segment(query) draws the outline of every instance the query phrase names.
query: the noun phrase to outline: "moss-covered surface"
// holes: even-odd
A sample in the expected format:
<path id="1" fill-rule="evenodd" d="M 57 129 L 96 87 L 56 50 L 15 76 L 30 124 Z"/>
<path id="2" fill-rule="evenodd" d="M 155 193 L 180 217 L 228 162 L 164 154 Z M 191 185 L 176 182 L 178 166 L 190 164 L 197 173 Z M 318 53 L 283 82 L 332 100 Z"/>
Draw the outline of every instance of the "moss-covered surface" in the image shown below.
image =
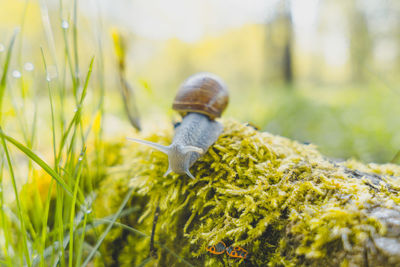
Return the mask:
<path id="1" fill-rule="evenodd" d="M 120 166 L 111 168 L 107 179 L 102 182 L 94 207 L 96 216 L 106 216 L 116 211 L 129 187 L 135 187 L 135 192 L 127 208 L 136 207 L 134 211 L 120 221 L 150 235 L 155 208 L 158 204 L 161 210 L 155 236 L 158 258 L 150 260 L 150 264 L 156 262 L 161 266 L 180 266 L 185 264 L 176 257 L 172 251 L 195 266 L 290 266 L 311 265 L 344 266 L 399 265 L 400 230 L 396 230 L 396 224 L 400 227 L 399 191 L 400 185 L 400 167 L 395 165 L 366 165 L 353 161 L 335 163 L 325 158 L 311 145 L 306 145 L 281 137 L 257 131 L 251 127 L 232 121 L 224 121 L 225 130 L 216 143 L 191 168 L 195 181 L 184 175 L 173 174 L 166 177 L 162 176 L 168 164 L 166 155 L 145 146 L 127 143 L 122 154 L 124 161 Z M 138 265 L 149 257 L 149 239 L 115 226 L 100 249 L 104 256 L 95 260 L 98 265 L 111 264 L 122 266 Z M 241 246 L 249 252 L 246 259 L 229 258 L 226 254 L 212 255 L 204 248 L 221 240 L 228 245 Z M 163 144 L 169 144 L 172 136 L 172 128 L 144 138 Z M 376 242 L 380 238 L 393 243 L 392 250 L 387 249 Z M 160 243 L 171 250 L 160 247 Z"/>

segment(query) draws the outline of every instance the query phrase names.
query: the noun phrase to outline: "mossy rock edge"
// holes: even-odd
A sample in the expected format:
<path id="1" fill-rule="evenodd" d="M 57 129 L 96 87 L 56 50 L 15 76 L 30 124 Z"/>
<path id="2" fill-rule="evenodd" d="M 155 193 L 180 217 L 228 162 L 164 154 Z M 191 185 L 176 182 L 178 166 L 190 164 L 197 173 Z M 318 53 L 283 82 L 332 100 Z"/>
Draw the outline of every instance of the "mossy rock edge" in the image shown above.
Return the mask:
<path id="1" fill-rule="evenodd" d="M 142 145 L 127 143 L 123 150 L 123 164 L 110 168 L 108 178 L 101 183 L 94 207 L 96 216 L 105 216 L 115 212 L 129 188 L 134 187 L 134 194 L 125 209 L 136 207 L 132 213 L 120 219 L 122 223 L 150 235 L 155 209 L 159 205 L 160 213 L 155 234 L 157 258 L 149 258 L 149 238 L 115 227 L 106 238 L 100 250 L 104 257 L 95 259 L 97 265 L 135 266 L 145 262 L 149 265 L 156 263 L 161 266 L 182 266 L 186 264 L 181 258 L 195 266 L 315 266 L 323 264 L 327 266 L 400 266 L 400 198 L 398 193 L 400 186 L 400 167 L 392 164 L 362 164 L 356 161 L 334 162 L 321 155 L 313 145 L 306 145 L 281 137 L 258 131 L 252 127 L 233 121 L 224 121 L 224 132 L 213 146 L 195 164 L 190 170 L 197 179 L 193 180 L 186 176 L 174 174 L 164 177 L 168 162 L 164 154 Z M 227 254 L 213 255 L 204 248 L 220 241 L 228 245 L 243 247 L 249 252 L 246 259 L 231 258 Z M 162 144 L 169 144 L 173 133 L 171 128 L 142 138 Z"/>

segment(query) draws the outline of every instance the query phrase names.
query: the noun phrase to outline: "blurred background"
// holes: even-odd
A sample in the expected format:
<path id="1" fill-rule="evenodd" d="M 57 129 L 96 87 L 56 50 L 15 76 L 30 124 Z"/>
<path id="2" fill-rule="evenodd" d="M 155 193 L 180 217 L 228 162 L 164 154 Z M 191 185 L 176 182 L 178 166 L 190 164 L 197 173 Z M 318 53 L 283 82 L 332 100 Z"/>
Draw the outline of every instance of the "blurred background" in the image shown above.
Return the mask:
<path id="1" fill-rule="evenodd" d="M 104 111 L 103 128 L 107 138 L 126 136 L 135 130 L 130 124 L 121 98 L 118 62 L 118 39 L 123 45 L 125 72 L 124 76 L 134 93 L 129 100 L 136 105 L 144 132 L 161 123 L 168 123 L 179 117 L 170 109 L 175 93 L 184 79 L 195 72 L 206 71 L 215 73 L 225 80 L 231 91 L 230 103 L 224 117 L 252 123 L 262 130 L 316 145 L 328 157 L 339 159 L 355 158 L 367 162 L 397 162 L 396 155 L 400 149 L 400 2 L 393 0 L 269 0 L 233 1 L 211 0 L 196 1 L 192 0 L 95 0 L 75 1 L 40 0 L 34 1 L 12 0 L 0 0 L 0 65 L 6 60 L 6 51 L 14 31 L 18 31 L 10 66 L 7 89 L 2 112 L 8 133 L 21 141 L 25 131 L 21 130 L 37 124 L 38 137 L 32 146 L 39 153 L 50 154 L 51 119 L 47 81 L 53 89 L 63 83 L 65 102 L 65 121 L 73 115 L 73 79 L 69 75 L 70 68 L 84 81 L 90 61 L 94 55 L 93 71 L 85 104 L 88 110 L 95 110 L 100 104 Z M 90 121 L 96 114 L 88 111 L 86 120 Z M 44 68 L 43 56 L 46 60 L 47 73 Z"/>

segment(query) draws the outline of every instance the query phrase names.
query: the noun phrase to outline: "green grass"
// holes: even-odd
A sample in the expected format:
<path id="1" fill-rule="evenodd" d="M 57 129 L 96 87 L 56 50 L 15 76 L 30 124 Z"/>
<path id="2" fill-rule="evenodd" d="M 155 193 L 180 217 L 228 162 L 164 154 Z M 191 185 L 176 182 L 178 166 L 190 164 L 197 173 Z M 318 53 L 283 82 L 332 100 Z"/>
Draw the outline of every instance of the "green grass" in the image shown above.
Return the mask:
<path id="1" fill-rule="evenodd" d="M 73 48 L 69 44 L 69 35 L 64 30 L 64 47 L 66 63 L 72 66 L 71 60 L 71 50 L 74 55 L 75 65 L 69 69 L 69 73 L 65 72 L 62 76 L 52 80 L 48 78 L 46 82 L 47 86 L 50 121 L 51 141 L 53 164 L 49 163 L 33 151 L 34 135 L 38 121 L 34 119 L 30 128 L 26 120 L 20 120 L 21 128 L 20 134 L 24 136 L 25 144 L 7 133 L 7 125 L 13 125 L 9 118 L 1 116 L 0 136 L 2 145 L 1 154 L 4 152 L 7 170 L 1 160 L 1 193 L 0 198 L 1 208 L 1 229 L 4 233 L 4 242 L 0 255 L 1 263 L 10 266 L 50 266 L 60 264 L 60 266 L 79 266 L 83 261 L 83 253 L 85 245 L 85 230 L 88 220 L 92 220 L 93 215 L 89 213 L 91 202 L 87 200 L 93 186 L 85 187 L 85 185 L 92 184 L 94 178 L 88 170 L 87 154 L 85 153 L 90 132 L 91 126 L 84 125 L 82 117 L 90 113 L 95 114 L 103 112 L 99 105 L 92 111 L 87 110 L 90 106 L 85 104 L 88 89 L 94 64 L 94 57 L 90 60 L 86 75 L 80 88 L 81 80 L 79 76 L 77 18 L 75 6 L 74 14 Z M 32 195 L 23 199 L 33 198 L 32 202 L 22 202 L 20 198 L 21 180 L 17 178 L 13 168 L 19 165 L 12 158 L 14 153 L 22 153 L 29 161 L 27 173 L 31 176 L 35 170 L 34 163 L 52 178 L 44 201 L 37 200 L 41 198 L 39 190 L 33 190 Z M 17 36 L 15 32 L 9 44 L 7 54 L 3 64 L 0 85 L 0 114 L 3 114 L 3 105 L 4 99 L 14 101 L 15 94 L 7 94 L 7 89 L 11 90 L 12 85 L 7 83 L 12 56 L 13 48 Z M 72 114 L 65 114 L 65 106 L 70 96 L 66 93 L 68 89 L 66 74 L 70 76 L 73 86 L 73 96 L 75 100 L 75 111 L 69 122 L 65 124 L 64 120 Z M 16 207 L 12 203 L 6 203 L 4 193 L 5 189 L 4 178 L 11 178 Z M 45 77 L 50 77 L 46 60 L 46 50 L 42 48 L 41 53 Z M 14 104 L 13 108 L 18 117 L 25 116 L 27 111 L 23 108 L 18 110 Z M 5 210 L 16 212 L 17 217 L 10 216 Z M 102 144 L 102 139 L 97 136 L 97 145 Z M 76 235 L 75 231 L 79 227 L 81 231 L 80 235 Z M 29 183 L 38 183 L 38 180 L 30 180 Z M 83 173 L 85 173 L 85 181 L 81 182 Z M 13 146 L 13 151 L 8 150 L 9 145 Z M 104 94 L 103 90 L 93 94 Z M 28 142 L 27 136 L 31 136 L 32 140 Z M 37 179 L 44 179 L 44 173 Z M 56 62 L 54 54 L 51 62 Z M 102 168 L 98 160 L 98 169 Z M 27 129 L 33 129 L 30 134 Z M 53 34 L 49 30 L 46 34 Z M 103 95 L 97 98 L 104 99 Z M 68 249 L 68 255 L 64 249 Z"/>
<path id="2" fill-rule="evenodd" d="M 0 150 L 1 154 L 0 175 L 0 230 L 5 238 L 0 243 L 0 265 L 15 266 L 85 266 L 92 262 L 95 256 L 101 257 L 99 250 L 103 240 L 119 218 L 125 214 L 124 208 L 131 195 L 127 194 L 118 211 L 110 217 L 107 228 L 100 233 L 96 226 L 103 225 L 105 221 L 99 223 L 92 209 L 96 185 L 105 174 L 103 128 L 105 82 L 102 49 L 96 61 L 94 55 L 89 59 L 87 67 L 82 67 L 88 59 L 86 57 L 80 58 L 78 15 L 78 1 L 73 2 L 71 21 L 63 17 L 65 7 L 60 0 L 60 16 L 57 21 L 67 21 L 72 27 L 72 32 L 67 28 L 60 29 L 64 47 L 56 47 L 54 43 L 55 36 L 47 16 L 49 12 L 44 2 L 41 7 L 44 29 L 47 43 L 40 51 L 42 68 L 40 81 L 32 82 L 32 87 L 26 87 L 25 81 L 29 81 L 29 77 L 19 83 L 9 82 L 10 66 L 16 64 L 22 65 L 22 52 L 23 38 L 15 32 L 11 38 L 1 70 L 0 91 Z M 21 95 L 25 102 L 35 101 L 33 119 L 29 123 L 27 108 L 18 106 L 18 100 Z M 44 142 L 47 150 L 52 152 L 47 156 L 37 153 L 39 142 Z M 55 66 L 57 74 L 54 78 L 50 72 L 48 61 Z M 11 179 L 13 194 L 5 194 L 9 179 Z M 95 241 L 92 246 L 86 239 L 88 232 Z M 39 128 L 38 123 L 49 122 L 46 126 L 48 131 Z M 93 81 L 92 76 L 98 63 L 97 80 Z M 17 62 L 12 61 L 13 51 L 17 51 Z M 47 96 L 38 90 L 42 87 L 47 88 Z M 21 179 L 22 170 L 28 178 L 27 182 Z M 25 22 L 27 4 L 21 20 Z M 86 68 L 86 75 L 82 78 L 80 72 Z M 13 91 L 16 86 L 21 87 L 20 91 Z M 91 100 L 86 100 L 90 89 Z M 10 116 L 10 112 L 15 114 L 17 120 Z M 97 44 L 102 45 L 101 35 Z M 20 49 L 13 49 L 17 42 Z M 89 156 L 87 147 L 91 147 Z M 48 187 L 41 191 L 41 186 Z M 13 131 L 18 126 L 18 132 Z"/>
<path id="3" fill-rule="evenodd" d="M 4 94 L 6 88 L 7 82 L 7 76 L 9 71 L 9 67 L 11 59 L 12 51 L 16 37 L 17 33 L 17 31 L 15 31 L 11 39 L 10 43 L 8 47 L 7 53 L 3 68 L 3 71 L 0 82 L 0 121 L 1 123 L 2 115 L 2 106 Z"/>
<path id="4" fill-rule="evenodd" d="M 2 146 L 3 147 L 6 158 L 8 165 L 13 188 L 17 207 L 18 217 L 20 224 L 20 234 L 22 238 L 23 249 L 22 249 L 24 254 L 27 265 L 30 266 L 31 264 L 31 260 L 30 255 L 28 249 L 28 238 L 24 219 L 23 214 L 24 213 L 22 207 L 20 203 L 19 194 L 16 183 L 13 167 L 6 143 L 5 140 L 4 134 L 2 134 L 2 131 L 0 127 L 0 129 Z"/>

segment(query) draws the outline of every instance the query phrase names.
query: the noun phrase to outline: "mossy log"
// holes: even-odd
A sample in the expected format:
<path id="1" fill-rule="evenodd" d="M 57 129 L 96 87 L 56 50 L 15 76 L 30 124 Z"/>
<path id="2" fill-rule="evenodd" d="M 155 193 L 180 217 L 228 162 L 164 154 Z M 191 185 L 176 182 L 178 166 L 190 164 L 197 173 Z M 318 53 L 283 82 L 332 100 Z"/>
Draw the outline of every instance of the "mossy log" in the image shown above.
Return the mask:
<path id="1" fill-rule="evenodd" d="M 123 266 L 133 266 L 142 263 L 156 263 L 161 266 L 182 266 L 186 264 L 199 266 L 400 266 L 400 167 L 392 164 L 362 164 L 355 161 L 335 162 L 321 155 L 313 145 L 302 144 L 285 138 L 256 130 L 250 126 L 232 121 L 224 121 L 224 132 L 213 146 L 191 168 L 195 181 L 184 175 L 171 174 L 167 178 L 162 175 L 167 169 L 168 161 L 164 154 L 141 145 L 127 143 L 122 153 L 124 164 L 110 168 L 108 177 L 101 185 L 95 205 L 96 216 L 105 216 L 115 212 L 130 187 L 135 189 L 131 200 L 126 208 L 132 211 L 121 218 L 120 222 L 143 232 L 147 237 L 136 234 L 128 229 L 115 226 L 101 247 L 102 256 L 96 259 L 97 265 L 112 264 Z M 245 259 L 229 257 L 226 253 L 213 255 L 204 248 L 214 245 L 222 240 L 227 246 L 240 246 L 249 252 Z M 157 255 L 150 256 L 150 235 L 153 223 L 153 216 L 158 205 L 160 210 L 155 236 Z M 172 128 L 142 138 L 163 144 L 169 144 L 172 136 Z"/>

